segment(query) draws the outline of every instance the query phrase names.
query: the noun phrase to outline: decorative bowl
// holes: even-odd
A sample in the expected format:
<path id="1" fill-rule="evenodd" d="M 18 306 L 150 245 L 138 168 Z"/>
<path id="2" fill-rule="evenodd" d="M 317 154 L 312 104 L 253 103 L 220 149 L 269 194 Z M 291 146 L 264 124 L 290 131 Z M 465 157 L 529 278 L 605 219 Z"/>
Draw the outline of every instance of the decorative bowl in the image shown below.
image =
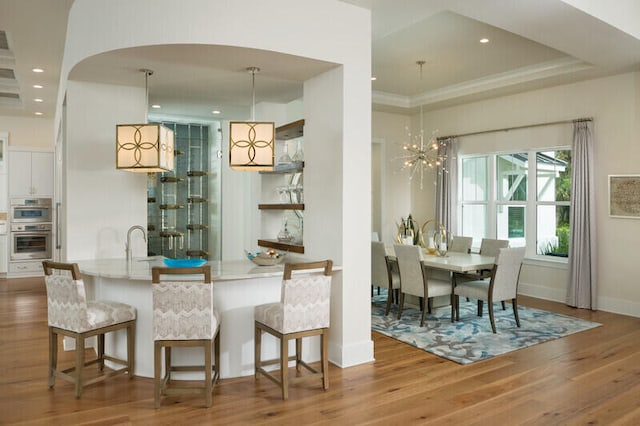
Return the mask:
<path id="1" fill-rule="evenodd" d="M 206 259 L 192 258 L 174 259 L 168 258 L 163 259 L 163 261 L 166 266 L 174 268 L 180 268 L 199 267 L 205 264 L 207 261 Z"/>
<path id="2" fill-rule="evenodd" d="M 253 253 L 245 250 L 247 258 L 257 265 L 262 266 L 271 266 L 279 264 L 285 259 L 286 253 L 277 251 L 272 249 L 270 249 L 264 252 L 257 252 Z"/>

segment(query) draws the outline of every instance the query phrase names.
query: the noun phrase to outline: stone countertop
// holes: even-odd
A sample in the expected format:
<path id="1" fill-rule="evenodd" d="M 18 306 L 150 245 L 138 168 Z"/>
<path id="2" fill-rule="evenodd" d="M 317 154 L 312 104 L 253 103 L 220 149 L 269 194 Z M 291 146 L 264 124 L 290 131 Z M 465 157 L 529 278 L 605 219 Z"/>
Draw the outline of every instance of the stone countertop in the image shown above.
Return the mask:
<path id="1" fill-rule="evenodd" d="M 151 269 L 155 266 L 165 266 L 163 262 L 164 257 L 160 256 L 134 258 L 128 266 L 125 258 L 83 260 L 77 261 L 81 273 L 85 275 L 121 279 L 151 281 Z M 206 263 L 212 267 L 212 280 L 238 280 L 254 278 L 279 277 L 283 276 L 284 264 L 272 266 L 259 266 L 247 259 L 229 261 L 210 261 Z"/>

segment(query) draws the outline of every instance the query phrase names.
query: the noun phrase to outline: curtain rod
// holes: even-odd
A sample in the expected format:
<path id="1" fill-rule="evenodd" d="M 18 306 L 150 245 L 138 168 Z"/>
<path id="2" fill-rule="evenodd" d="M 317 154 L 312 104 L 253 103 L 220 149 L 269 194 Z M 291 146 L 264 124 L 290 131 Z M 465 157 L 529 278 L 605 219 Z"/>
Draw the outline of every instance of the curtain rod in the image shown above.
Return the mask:
<path id="1" fill-rule="evenodd" d="M 503 132 L 520 129 L 537 127 L 553 125 L 570 123 L 583 122 L 593 121 L 593 117 L 587 117 L 585 118 L 581 118 L 575 119 L 541 123 L 518 126 L 496 129 L 480 131 L 472 132 L 461 134 L 439 137 L 438 136 L 437 140 L 442 140 L 450 138 L 454 138 L 470 136 L 498 132 Z"/>

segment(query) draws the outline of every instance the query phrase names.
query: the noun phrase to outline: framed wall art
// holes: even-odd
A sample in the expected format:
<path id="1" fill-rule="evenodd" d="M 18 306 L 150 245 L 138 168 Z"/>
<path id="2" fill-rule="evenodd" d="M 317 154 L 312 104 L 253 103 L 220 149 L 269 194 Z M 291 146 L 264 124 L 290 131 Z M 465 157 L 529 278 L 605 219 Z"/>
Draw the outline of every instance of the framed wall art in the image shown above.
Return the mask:
<path id="1" fill-rule="evenodd" d="M 609 175 L 609 213 L 610 217 L 623 218 L 631 218 L 640 219 L 640 175 Z"/>

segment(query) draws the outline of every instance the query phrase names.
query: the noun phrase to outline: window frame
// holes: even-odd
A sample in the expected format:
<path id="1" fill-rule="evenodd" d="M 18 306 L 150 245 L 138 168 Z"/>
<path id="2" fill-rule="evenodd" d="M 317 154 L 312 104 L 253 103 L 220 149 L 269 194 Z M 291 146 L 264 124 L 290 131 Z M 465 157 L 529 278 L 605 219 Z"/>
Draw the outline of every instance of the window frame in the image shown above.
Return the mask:
<path id="1" fill-rule="evenodd" d="M 458 217 L 458 228 L 464 236 L 464 231 L 462 211 L 464 205 L 479 205 L 486 206 L 485 231 L 485 238 L 496 238 L 498 229 L 498 206 L 524 206 L 525 210 L 525 233 L 526 249 L 525 256 L 529 259 L 553 263 L 568 263 L 568 258 L 537 254 L 538 235 L 537 228 L 537 215 L 539 206 L 570 206 L 570 201 L 538 201 L 537 182 L 537 153 L 551 151 L 572 150 L 571 145 L 558 145 L 560 146 L 525 148 L 517 148 L 507 151 L 481 152 L 459 155 L 458 160 L 458 182 L 463 185 L 463 160 L 482 157 L 487 159 L 487 181 L 488 185 L 487 192 L 487 199 L 482 201 L 466 201 L 462 199 L 463 191 L 459 188 L 457 201 Z M 498 156 L 526 152 L 528 165 L 526 176 L 527 182 L 526 201 L 498 200 L 498 187 L 497 164 Z M 475 241 L 471 251 L 477 251 L 480 243 Z"/>

